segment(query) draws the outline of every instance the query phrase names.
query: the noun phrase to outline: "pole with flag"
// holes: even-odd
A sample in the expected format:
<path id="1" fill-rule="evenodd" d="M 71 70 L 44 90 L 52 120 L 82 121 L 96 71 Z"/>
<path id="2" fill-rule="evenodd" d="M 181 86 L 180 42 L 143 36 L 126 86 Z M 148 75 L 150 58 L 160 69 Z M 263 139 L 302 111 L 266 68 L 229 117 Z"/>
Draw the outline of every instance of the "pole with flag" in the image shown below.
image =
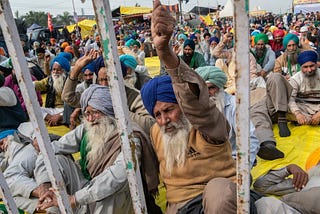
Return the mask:
<path id="1" fill-rule="evenodd" d="M 54 28 L 51 18 L 51 16 L 49 12 L 48 13 L 48 28 L 50 32 L 52 38 L 53 27 Z"/>

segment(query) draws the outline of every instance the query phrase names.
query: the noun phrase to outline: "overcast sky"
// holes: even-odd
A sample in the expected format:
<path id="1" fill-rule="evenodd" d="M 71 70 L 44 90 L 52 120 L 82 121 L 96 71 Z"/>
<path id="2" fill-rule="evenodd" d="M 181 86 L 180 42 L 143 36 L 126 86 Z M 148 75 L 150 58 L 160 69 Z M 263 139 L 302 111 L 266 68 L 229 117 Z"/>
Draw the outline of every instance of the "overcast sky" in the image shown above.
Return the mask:
<path id="1" fill-rule="evenodd" d="M 13 13 L 16 11 L 19 11 L 19 15 L 23 15 L 29 11 L 40 11 L 49 12 L 53 15 L 62 14 L 65 10 L 72 14 L 74 10 L 73 9 L 72 2 L 74 1 L 75 5 L 75 10 L 78 15 L 82 15 L 82 12 L 87 15 L 91 15 L 94 14 L 92 7 L 92 0 L 85 0 L 85 3 L 81 3 L 81 0 L 9 0 Z M 276 13 L 282 13 L 286 12 L 291 9 L 292 0 L 249 0 L 250 4 L 250 10 L 256 7 L 261 7 L 259 8 Z M 215 7 L 219 4 L 224 5 L 228 0 L 189 0 L 189 3 L 182 5 L 183 11 L 188 11 L 194 7 L 198 5 L 207 7 L 208 6 Z M 111 10 L 121 5 L 124 6 L 133 6 L 137 3 L 142 6 L 148 7 L 152 7 L 152 0 L 110 0 Z M 162 0 L 162 4 L 174 4 L 178 3 L 178 0 Z"/>

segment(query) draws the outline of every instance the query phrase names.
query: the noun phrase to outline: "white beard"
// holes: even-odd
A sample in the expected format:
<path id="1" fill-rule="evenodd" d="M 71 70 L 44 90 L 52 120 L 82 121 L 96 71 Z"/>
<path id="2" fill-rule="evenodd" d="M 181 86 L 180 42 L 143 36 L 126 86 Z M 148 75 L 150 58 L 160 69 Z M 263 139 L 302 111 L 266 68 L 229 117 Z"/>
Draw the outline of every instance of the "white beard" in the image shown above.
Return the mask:
<path id="1" fill-rule="evenodd" d="M 164 155 L 166 158 L 166 170 L 171 176 L 172 169 L 175 164 L 179 167 L 185 166 L 184 165 L 186 158 L 188 143 L 189 132 L 190 132 L 192 126 L 188 120 L 185 116 L 186 115 L 182 115 L 180 119 L 177 123 L 173 122 L 171 122 L 167 125 L 166 126 L 173 126 L 177 128 L 177 132 L 173 134 L 171 134 L 165 133 L 165 126 L 163 126 L 160 130 L 163 135 Z"/>
<path id="2" fill-rule="evenodd" d="M 66 79 L 66 75 L 64 73 L 58 76 L 52 76 L 53 80 L 53 87 L 55 91 L 58 95 L 61 95 L 62 94 L 63 86 L 64 88 L 64 83 Z"/>
<path id="3" fill-rule="evenodd" d="M 317 71 L 312 75 L 308 75 L 304 73 L 302 73 L 303 77 L 302 84 L 308 85 L 311 89 L 315 88 L 317 84 L 318 80 L 319 81 L 317 77 L 318 77 L 318 75 Z"/>
<path id="4" fill-rule="evenodd" d="M 215 103 L 216 103 L 216 107 L 220 110 L 220 112 L 224 114 L 225 100 L 224 95 L 225 97 L 224 93 L 225 93 L 224 91 L 220 89 L 216 94 L 214 97 Z"/>
<path id="5" fill-rule="evenodd" d="M 132 74 L 128 74 L 125 78 L 124 80 L 126 85 L 130 87 L 135 88 L 135 84 L 137 80 L 137 78 L 135 73 L 134 70 Z"/>
<path id="6" fill-rule="evenodd" d="M 83 120 L 87 135 L 88 144 L 87 142 L 87 148 L 89 151 L 87 155 L 87 159 L 90 160 L 90 159 L 95 160 L 103 154 L 101 154 L 103 150 L 101 148 L 106 141 L 110 136 L 112 132 L 116 129 L 116 123 L 114 119 L 108 116 L 103 116 L 103 117 L 93 122 L 89 122 L 85 119 Z"/>

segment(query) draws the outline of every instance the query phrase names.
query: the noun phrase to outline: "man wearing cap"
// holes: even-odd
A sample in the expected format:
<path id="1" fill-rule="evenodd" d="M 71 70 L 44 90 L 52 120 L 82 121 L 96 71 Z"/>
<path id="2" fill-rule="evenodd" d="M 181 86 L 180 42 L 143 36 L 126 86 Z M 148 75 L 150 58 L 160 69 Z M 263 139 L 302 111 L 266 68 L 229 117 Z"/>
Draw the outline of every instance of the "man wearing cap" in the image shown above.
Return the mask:
<path id="1" fill-rule="evenodd" d="M 223 86 L 225 85 L 227 78 L 223 71 L 216 67 L 212 66 L 204 66 L 206 67 L 197 68 L 196 71 L 203 79 L 206 83 L 208 87 L 209 92 L 209 96 L 215 99 L 217 107 L 223 112 L 231 128 L 229 134 L 229 140 L 231 144 L 232 150 L 232 155 L 235 160 L 236 158 L 236 116 L 236 102 L 235 97 L 225 92 Z M 252 167 L 256 158 L 257 153 L 260 158 L 267 160 L 272 160 L 284 157 L 284 154 L 275 147 L 276 144 L 274 138 L 273 141 L 265 134 L 266 130 L 261 128 L 262 126 L 260 125 L 255 128 L 254 124 L 250 121 L 250 166 Z M 255 112 L 250 116 L 258 114 L 264 114 L 264 112 L 256 111 L 253 109 L 249 109 Z M 271 126 L 268 132 L 273 132 Z M 259 121 L 260 124 L 265 122 L 263 121 Z"/>
<path id="2" fill-rule="evenodd" d="M 299 38 L 295 34 L 289 33 L 283 39 L 283 46 L 285 50 L 283 54 L 278 57 L 275 62 L 274 70 L 272 70 L 276 73 L 281 73 L 288 79 L 296 73 L 300 71 L 300 66 L 297 61 L 299 53 L 301 52 L 300 48 L 298 48 L 299 42 Z"/>
<path id="3" fill-rule="evenodd" d="M 82 111 L 84 117 L 83 124 L 76 127 L 76 129 L 66 134 L 58 141 L 54 141 L 52 145 L 59 162 L 64 165 L 61 169 L 65 183 L 72 187 L 73 192 L 68 192 L 70 201 L 72 208 L 77 209 L 75 213 L 84 213 L 85 209 L 90 209 L 90 213 L 134 213 L 128 185 L 124 155 L 121 148 L 121 141 L 114 115 L 110 91 L 108 87 L 93 84 L 82 93 L 80 102 Z M 130 139 L 135 149 L 133 153 L 139 165 L 141 157 L 146 164 L 142 164 L 145 170 L 142 174 L 146 179 L 148 186 L 150 192 L 156 193 L 158 182 L 155 166 L 152 155 L 152 149 L 149 147 L 148 138 L 137 125 L 132 124 L 133 133 Z M 49 177 L 42 174 L 45 170 L 45 168 L 42 155 L 39 154 L 35 171 L 36 175 L 37 183 L 41 184 L 50 182 Z M 52 206 L 58 206 L 55 194 L 51 191 L 41 196 L 38 207 L 42 210 Z M 64 155 L 70 155 L 80 151 L 81 158 L 79 163 L 80 169 L 72 160 Z M 51 200 L 44 200 L 49 197 Z"/>
<path id="4" fill-rule="evenodd" d="M 62 99 L 68 104 L 73 107 L 78 108 L 80 107 L 80 99 L 81 93 L 78 91 L 76 91 L 77 81 L 79 75 L 84 67 L 93 60 L 96 66 L 94 71 L 98 72 L 97 79 L 97 84 L 105 86 L 109 86 L 109 83 L 107 73 L 107 69 L 103 61 L 103 57 L 101 56 L 97 58 L 97 52 L 92 50 L 79 59 L 78 59 L 74 67 L 66 81 L 64 89 L 62 95 Z M 154 119 L 148 113 L 144 107 L 141 99 L 140 92 L 136 89 L 131 87 L 125 86 L 125 89 L 127 98 L 127 102 L 129 113 L 130 118 L 135 122 L 148 134 L 149 134 L 150 127 L 155 123 Z M 127 68 L 125 64 L 121 63 L 123 77 L 125 77 L 127 73 Z M 75 113 L 70 116 L 71 123 L 78 118 L 78 114 Z"/>
<path id="5" fill-rule="evenodd" d="M 273 50 L 268 46 L 265 45 L 268 44 L 269 40 L 267 35 L 263 33 L 259 33 L 261 34 L 256 35 L 254 39 L 255 48 L 251 50 L 251 51 L 256 59 L 256 62 L 260 65 L 262 69 L 259 73 L 258 75 L 263 77 L 266 78 L 270 71 L 272 71 L 274 67 L 275 61 L 275 54 Z"/>
<path id="6" fill-rule="evenodd" d="M 320 123 L 320 71 L 317 64 L 318 55 L 314 50 L 309 50 L 301 53 L 298 57 L 298 62 L 301 67 L 301 72 L 297 73 L 290 78 L 289 82 L 293 88 L 289 102 L 290 112 L 294 114 L 295 118 L 299 124 L 304 125 L 319 125 Z"/>
<path id="7" fill-rule="evenodd" d="M 70 63 L 68 59 L 59 55 L 52 60 L 50 71 L 51 69 L 51 75 L 39 81 L 35 81 L 34 83 L 36 90 L 42 91 L 47 93 L 45 106 L 46 107 L 42 108 L 43 113 L 43 117 L 47 123 L 51 126 L 56 126 L 62 122 L 63 113 L 64 109 L 64 104 L 61 98 L 61 96 L 65 81 L 70 70 Z"/>
<path id="8" fill-rule="evenodd" d="M 281 50 L 282 52 L 284 48 L 283 45 L 283 39 L 285 34 L 284 30 L 280 29 L 275 29 L 272 34 L 273 36 L 273 40 L 270 40 L 269 43 L 271 47 L 271 49 L 275 52 L 276 58 L 280 56 L 281 54 Z"/>
<path id="9" fill-rule="evenodd" d="M 320 149 L 318 148 L 307 158 L 306 167 L 307 173 L 297 165 L 291 164 L 278 170 L 272 170 L 257 179 L 253 185 L 256 190 L 262 193 L 271 195 L 281 196 L 280 200 L 273 197 L 263 197 L 255 203 L 258 213 L 264 214 L 273 213 L 271 214 L 278 213 L 276 214 L 287 213 L 295 214 L 306 213 L 320 213 L 320 206 L 318 198 L 320 194 Z M 293 178 L 287 177 L 293 174 Z"/>
<path id="10" fill-rule="evenodd" d="M 167 11 L 163 10 L 159 0 L 155 0 L 154 5 L 151 28 L 154 43 L 159 57 L 166 67 L 169 75 L 154 78 L 144 85 L 141 91 L 143 102 L 149 113 L 156 119 L 156 123 L 151 129 L 152 145 L 158 159 L 160 176 L 166 188 L 166 194 L 167 204 L 166 213 L 170 214 L 179 212 L 184 213 L 190 212 L 190 206 L 192 203 L 199 213 L 203 209 L 205 213 L 236 213 L 236 199 L 235 190 L 236 186 L 234 182 L 235 174 L 235 164 L 231 154 L 231 147 L 228 141 L 228 124 L 223 115 L 209 98 L 207 86 L 200 76 L 175 54 L 169 45 L 175 21 Z"/>
<path id="11" fill-rule="evenodd" d="M 181 58 L 190 68 L 195 69 L 199 67 L 204 66 L 206 65 L 205 60 L 203 55 L 197 52 L 195 52 L 195 43 L 193 40 L 189 39 L 186 39 L 183 45 L 183 55 L 179 57 L 181 57 Z"/>
<path id="12" fill-rule="evenodd" d="M 137 64 L 137 60 L 132 55 L 126 54 L 124 54 L 120 56 L 120 61 L 126 65 L 127 69 L 127 74 L 124 79 L 127 86 L 128 85 L 129 87 L 133 87 L 139 90 L 141 89 L 143 85 L 151 79 L 151 78 L 148 74 L 146 67 Z"/>
<path id="13" fill-rule="evenodd" d="M 0 73 L 0 95 L 1 93 L 0 100 L 0 131 L 6 130 L 9 129 L 17 129 L 17 128 L 20 124 L 21 123 L 27 121 L 27 117 L 21 106 L 21 105 L 16 96 L 14 92 L 11 88 L 2 86 L 4 85 L 5 79 L 1 72 Z"/>

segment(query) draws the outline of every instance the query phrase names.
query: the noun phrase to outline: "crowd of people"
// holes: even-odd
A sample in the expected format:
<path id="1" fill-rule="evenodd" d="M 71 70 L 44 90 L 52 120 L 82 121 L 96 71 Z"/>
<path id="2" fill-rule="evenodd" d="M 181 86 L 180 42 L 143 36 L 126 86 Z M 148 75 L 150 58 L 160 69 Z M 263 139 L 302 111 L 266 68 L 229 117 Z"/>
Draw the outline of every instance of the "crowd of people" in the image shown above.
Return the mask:
<path id="1" fill-rule="evenodd" d="M 155 0 L 151 26 L 142 23 L 136 31 L 116 26 L 117 43 L 129 113 L 133 133 L 131 138 L 140 169 L 148 213 L 163 213 L 155 201 L 160 181 L 164 183 L 166 191 L 166 213 L 237 213 L 236 194 L 236 101 L 234 35 L 232 23 L 220 23 L 207 27 L 200 26 L 195 29 L 177 24 L 175 19 L 167 11 L 163 10 L 160 1 Z M 49 127 L 63 125 L 70 128 L 69 132 L 62 136 L 50 134 L 50 139 L 66 188 L 71 206 L 75 213 L 134 213 L 121 143 L 121 134 L 118 130 L 111 98 L 108 71 L 103 59 L 100 37 L 97 31 L 92 35 L 81 38 L 77 32 L 71 33 L 69 41 L 57 41 L 52 37 L 48 43 L 34 42 L 31 50 L 23 48 L 37 96 L 36 102 L 41 108 L 43 119 Z M 287 124 L 290 120 L 296 125 L 320 126 L 320 68 L 319 48 L 320 28 L 316 25 L 320 22 L 319 12 L 309 14 L 293 16 L 289 14 L 282 17 L 250 20 L 250 87 L 250 169 L 257 165 L 257 156 L 267 161 L 284 158 L 286 154 L 278 149 L 272 125 L 277 123 L 280 138 L 294 135 Z M 58 204 L 37 141 L 10 57 L 4 50 L 0 48 L 0 149 L 1 153 L 0 166 L 18 207 L 30 213 L 38 212 L 59 213 Z M 309 175 L 297 165 L 291 164 L 279 170 L 271 171 L 256 180 L 250 193 L 250 213 L 320 213 L 317 197 L 320 193 L 319 177 L 320 153 L 317 149 L 306 162 Z M 160 62 L 160 75 L 151 77 L 145 64 L 146 54 L 153 57 L 155 48 Z M 265 194 L 282 195 L 280 199 L 265 196 Z M 80 153 L 80 160 L 74 160 L 71 154 Z M 293 174 L 293 179 L 286 178 Z"/>

